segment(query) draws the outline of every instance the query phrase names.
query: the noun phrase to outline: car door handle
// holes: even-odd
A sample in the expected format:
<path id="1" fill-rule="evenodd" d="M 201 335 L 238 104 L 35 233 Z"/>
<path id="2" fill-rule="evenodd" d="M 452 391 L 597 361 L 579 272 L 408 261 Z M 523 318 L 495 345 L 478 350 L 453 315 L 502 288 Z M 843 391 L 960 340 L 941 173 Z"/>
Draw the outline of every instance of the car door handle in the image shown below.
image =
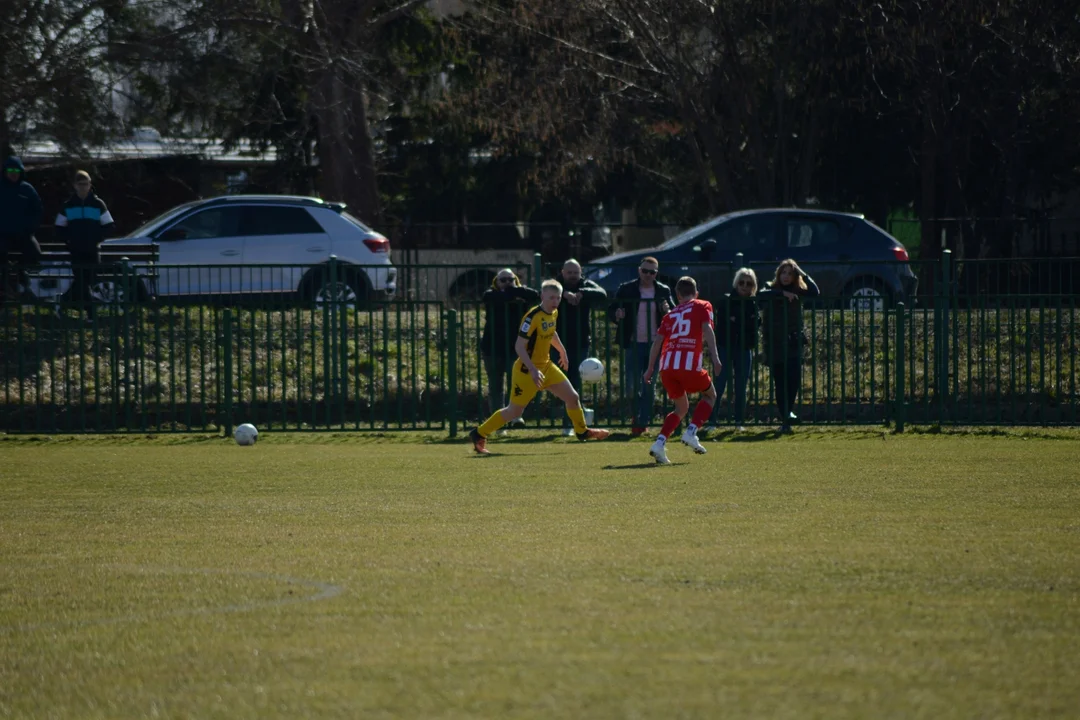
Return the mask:
<path id="1" fill-rule="evenodd" d="M 307 252 L 316 253 L 325 251 L 324 247 L 318 246 L 307 247 Z"/>
<path id="2" fill-rule="evenodd" d="M 226 250 L 219 253 L 223 256 L 238 256 L 240 253 L 240 251 L 235 249 L 229 249 L 231 250 Z"/>

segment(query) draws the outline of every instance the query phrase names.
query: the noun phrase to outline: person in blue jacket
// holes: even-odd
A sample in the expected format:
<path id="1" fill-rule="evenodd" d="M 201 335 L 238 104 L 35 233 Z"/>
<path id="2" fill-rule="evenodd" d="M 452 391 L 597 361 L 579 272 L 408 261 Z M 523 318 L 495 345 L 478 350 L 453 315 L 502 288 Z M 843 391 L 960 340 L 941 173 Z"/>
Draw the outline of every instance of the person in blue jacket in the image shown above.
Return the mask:
<path id="1" fill-rule="evenodd" d="M 86 171 L 78 170 L 73 179 L 74 193 L 65 203 L 55 220 L 58 239 L 63 241 L 70 255 L 74 279 L 71 291 L 72 298 L 84 306 L 89 317 L 93 317 L 93 300 L 91 292 L 97 267 L 100 263 L 99 245 L 111 234 L 115 227 L 113 218 L 105 203 L 93 191 L 90 175 Z"/>
<path id="2" fill-rule="evenodd" d="M 0 267 L 0 296 L 5 297 L 14 290 L 6 287 L 9 262 L 17 262 L 19 280 L 25 286 L 29 286 L 27 269 L 36 265 L 41 260 L 42 254 L 35 235 L 41 221 L 42 205 L 40 198 L 34 187 L 24 179 L 25 168 L 19 156 L 10 156 L 3 162 L 3 177 L 0 181 Z"/>

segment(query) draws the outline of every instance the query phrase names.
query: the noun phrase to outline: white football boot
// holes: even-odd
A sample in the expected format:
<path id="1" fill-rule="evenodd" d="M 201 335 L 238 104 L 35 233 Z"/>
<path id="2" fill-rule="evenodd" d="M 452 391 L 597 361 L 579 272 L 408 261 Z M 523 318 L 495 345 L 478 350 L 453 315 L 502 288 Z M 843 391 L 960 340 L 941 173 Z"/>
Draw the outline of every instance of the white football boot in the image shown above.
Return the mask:
<path id="1" fill-rule="evenodd" d="M 701 444 L 695 432 L 688 430 L 681 435 L 681 442 L 693 449 L 696 454 L 706 454 L 707 452 L 706 448 Z"/>
<path id="2" fill-rule="evenodd" d="M 664 440 L 658 438 L 652 445 L 650 448 L 649 453 L 656 461 L 660 465 L 664 465 L 671 464 L 666 455 L 666 444 Z"/>

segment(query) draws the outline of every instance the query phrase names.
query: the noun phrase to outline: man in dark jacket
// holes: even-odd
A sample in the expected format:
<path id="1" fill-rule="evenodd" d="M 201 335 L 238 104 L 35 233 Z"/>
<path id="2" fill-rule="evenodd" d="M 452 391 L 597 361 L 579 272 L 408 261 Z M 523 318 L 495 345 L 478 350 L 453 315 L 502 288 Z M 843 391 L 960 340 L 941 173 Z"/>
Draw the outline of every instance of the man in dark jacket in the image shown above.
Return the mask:
<path id="1" fill-rule="evenodd" d="M 557 332 L 568 354 L 569 368 L 566 373 L 568 379 L 576 391 L 583 397 L 579 365 L 589 355 L 591 343 L 590 312 L 593 308 L 601 306 L 607 299 L 607 292 L 594 282 L 582 277 L 582 267 L 576 259 L 569 259 L 564 264 L 561 271 L 563 294 L 558 310 L 557 322 Z M 564 416 L 564 435 L 573 435 L 573 429 L 569 416 Z"/>
<path id="2" fill-rule="evenodd" d="M 74 177 L 74 194 L 68 199 L 55 220 L 58 238 L 64 242 L 70 255 L 74 278 L 71 293 L 72 299 L 84 305 L 89 317 L 93 317 L 93 299 L 91 294 L 96 268 L 100 263 L 99 246 L 114 230 L 115 223 L 106 205 L 92 190 L 91 179 L 87 172 L 79 170 Z"/>
<path id="3" fill-rule="evenodd" d="M 504 392 L 506 380 L 517 356 L 514 346 L 517 340 L 519 323 L 528 310 L 539 304 L 540 296 L 536 290 L 522 285 L 511 268 L 504 268 L 497 273 L 492 285 L 481 297 L 486 312 L 480 350 L 489 381 L 488 412 L 492 413 L 507 404 Z"/>
<path id="4" fill-rule="evenodd" d="M 24 179 L 25 168 L 20 158 L 12 156 L 6 159 L 3 166 L 4 179 L 0 181 L 0 294 L 6 296 L 8 289 L 5 285 L 8 274 L 8 262 L 13 259 L 10 254 L 18 253 L 20 281 L 28 287 L 27 268 L 36 265 L 41 259 L 41 251 L 34 234 L 40 225 L 42 210 L 40 197 L 32 185 Z"/>
<path id="5" fill-rule="evenodd" d="M 623 392 L 633 389 L 635 404 L 632 434 L 636 437 L 645 433 L 653 416 L 654 396 L 654 384 L 643 382 L 642 375 L 647 367 L 652 342 L 661 319 L 675 306 L 670 287 L 656 281 L 658 270 L 658 261 L 652 256 L 642 259 L 638 269 L 638 278 L 619 285 L 607 312 L 608 319 L 617 325 L 616 332 L 617 341 L 623 349 Z"/>

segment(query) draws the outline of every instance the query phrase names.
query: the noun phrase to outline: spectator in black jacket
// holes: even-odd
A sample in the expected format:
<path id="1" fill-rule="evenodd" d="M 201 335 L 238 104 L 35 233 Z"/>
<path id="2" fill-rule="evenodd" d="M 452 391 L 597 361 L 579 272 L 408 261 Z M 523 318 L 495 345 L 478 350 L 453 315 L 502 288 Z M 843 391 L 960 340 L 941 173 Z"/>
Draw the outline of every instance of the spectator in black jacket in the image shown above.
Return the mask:
<path id="1" fill-rule="evenodd" d="M 564 264 L 561 271 L 563 294 L 558 310 L 557 322 L 557 332 L 568 354 L 569 368 L 566 372 L 567 378 L 579 395 L 583 397 L 579 367 L 582 360 L 589 356 L 591 341 L 590 314 L 593 307 L 600 307 L 607 299 L 607 292 L 594 282 L 582 277 L 582 267 L 576 259 L 569 259 Z M 571 437 L 574 433 L 570 418 L 564 414 L 564 434 Z"/>
<path id="2" fill-rule="evenodd" d="M 801 377 L 804 349 L 808 341 L 804 333 L 802 306 L 803 298 L 820 296 L 819 288 L 810 276 L 801 269 L 794 259 L 785 259 L 778 265 L 773 282 L 758 294 L 766 299 L 765 348 L 775 388 L 776 401 L 781 423 L 780 433 L 791 433 L 791 423 L 799 421 L 794 409 L 801 386 Z"/>
<path id="3" fill-rule="evenodd" d="M 511 268 L 504 268 L 497 273 L 490 288 L 483 293 L 482 300 L 485 310 L 485 319 L 480 350 L 488 377 L 489 388 L 488 399 L 488 412 L 492 413 L 507 404 L 505 393 L 506 381 L 517 356 L 514 346 L 518 336 L 518 327 L 525 314 L 540 302 L 540 295 L 536 290 L 522 285 Z"/>
<path id="4" fill-rule="evenodd" d="M 11 156 L 6 159 L 3 165 L 4 180 L 0 180 L 0 298 L 14 292 L 14 288 L 7 288 L 8 266 L 14 253 L 18 253 L 19 278 L 24 286 L 29 286 L 27 268 L 35 266 L 42 257 L 40 247 L 34 235 L 40 225 L 42 212 L 42 203 L 34 187 L 24 179 L 25 167 L 19 157 Z"/>
<path id="5" fill-rule="evenodd" d="M 744 267 L 737 270 L 733 283 L 734 290 L 726 295 L 716 308 L 716 331 L 722 368 L 716 382 L 717 398 L 709 424 L 716 425 L 720 416 L 719 407 L 720 401 L 732 380 L 734 385 L 732 414 L 739 432 L 743 431 L 747 389 L 758 341 L 760 318 L 757 295 L 758 288 L 756 275 L 752 269 Z"/>
<path id="6" fill-rule="evenodd" d="M 94 311 L 91 290 L 100 261 L 99 246 L 115 229 L 114 220 L 105 203 L 93 192 L 90 174 L 80 169 L 73 179 L 74 193 L 66 202 L 55 220 L 57 235 L 65 244 L 70 256 L 74 278 L 71 290 L 72 299 L 84 306 L 89 317 L 93 317 Z"/>
<path id="7" fill-rule="evenodd" d="M 616 337 L 623 350 L 622 378 L 624 383 L 624 391 L 632 390 L 635 397 L 634 417 L 632 423 L 632 434 L 636 437 L 646 433 L 654 412 L 654 384 L 643 382 L 642 377 L 648 365 L 652 341 L 661 320 L 675 305 L 669 286 L 656 281 L 658 261 L 650 255 L 642 260 L 638 269 L 638 279 L 621 284 L 618 288 L 607 312 L 608 320 L 617 324 Z"/>

